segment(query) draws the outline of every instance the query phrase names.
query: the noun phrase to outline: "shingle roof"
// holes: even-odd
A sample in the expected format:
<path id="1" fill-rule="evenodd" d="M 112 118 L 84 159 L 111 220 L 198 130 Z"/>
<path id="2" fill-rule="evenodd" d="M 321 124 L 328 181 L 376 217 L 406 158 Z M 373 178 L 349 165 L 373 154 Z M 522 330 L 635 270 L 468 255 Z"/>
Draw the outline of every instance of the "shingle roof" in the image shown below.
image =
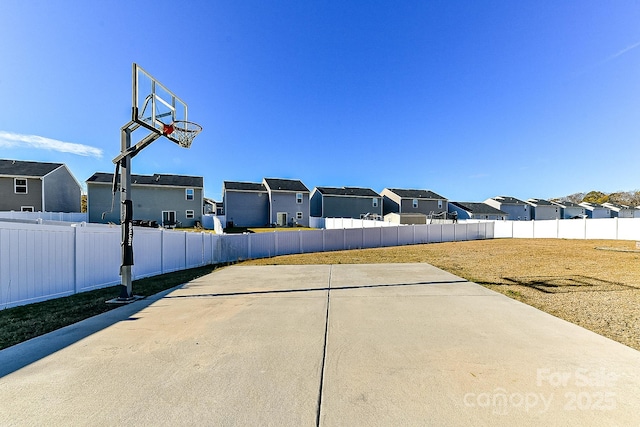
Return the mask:
<path id="1" fill-rule="evenodd" d="M 493 197 L 493 199 L 502 203 L 507 204 L 522 204 L 524 205 L 528 203 L 513 197 L 505 196 L 495 196 L 497 197 Z"/>
<path id="2" fill-rule="evenodd" d="M 264 178 L 264 182 L 265 182 L 269 189 L 273 190 L 284 191 L 309 192 L 308 188 L 299 180 L 282 179 L 270 178 Z"/>
<path id="3" fill-rule="evenodd" d="M 243 182 L 228 181 L 224 181 L 223 184 L 224 188 L 227 190 L 248 191 L 265 192 L 267 191 L 266 187 L 261 183 Z"/>
<path id="4" fill-rule="evenodd" d="M 31 177 L 42 177 L 64 165 L 60 163 L 52 163 L 14 160 L 8 160 L 2 159 L 0 162 L 0 175 L 22 176 Z"/>
<path id="5" fill-rule="evenodd" d="M 402 198 L 406 198 L 429 199 L 438 199 L 445 200 L 447 199 L 429 190 L 405 189 L 395 189 L 391 188 L 387 190 L 389 190 Z"/>
<path id="6" fill-rule="evenodd" d="M 367 188 L 351 187 L 315 187 L 319 192 L 324 195 L 346 196 L 365 197 L 380 197 L 380 195 L 371 189 Z"/>
<path id="7" fill-rule="evenodd" d="M 529 203 L 540 206 L 554 206 L 552 205 L 554 204 L 549 201 L 542 199 L 531 198 L 527 200 Z"/>
<path id="8" fill-rule="evenodd" d="M 551 202 L 565 208 L 583 208 L 585 207 L 581 206 L 578 204 L 568 201 L 560 201 L 556 202 Z"/>
<path id="9" fill-rule="evenodd" d="M 448 202 L 468 212 L 476 214 L 481 214 L 504 215 L 508 214 L 485 203 L 473 202 Z"/>
<path id="10" fill-rule="evenodd" d="M 132 174 L 131 178 L 134 185 L 174 186 L 183 187 L 203 187 L 203 177 L 177 175 L 157 174 L 149 176 L 150 175 L 136 175 Z M 111 183 L 113 180 L 113 173 L 107 173 L 97 172 L 88 179 L 87 178 L 87 183 Z"/>

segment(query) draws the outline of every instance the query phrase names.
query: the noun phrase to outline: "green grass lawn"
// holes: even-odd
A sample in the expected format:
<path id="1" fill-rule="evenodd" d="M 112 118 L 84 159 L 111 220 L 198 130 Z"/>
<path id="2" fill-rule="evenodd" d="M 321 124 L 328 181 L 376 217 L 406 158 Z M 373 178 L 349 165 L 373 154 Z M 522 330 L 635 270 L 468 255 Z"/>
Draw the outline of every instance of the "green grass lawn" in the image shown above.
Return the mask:
<path id="1" fill-rule="evenodd" d="M 0 310 L 0 350 L 30 339 L 113 309 L 120 306 L 116 304 L 107 304 L 105 301 L 119 297 L 119 285 L 65 297 L 8 309 Z M 166 274 L 133 281 L 133 294 L 147 297 L 170 288 L 180 285 L 211 272 L 220 266 L 212 265 Z"/>

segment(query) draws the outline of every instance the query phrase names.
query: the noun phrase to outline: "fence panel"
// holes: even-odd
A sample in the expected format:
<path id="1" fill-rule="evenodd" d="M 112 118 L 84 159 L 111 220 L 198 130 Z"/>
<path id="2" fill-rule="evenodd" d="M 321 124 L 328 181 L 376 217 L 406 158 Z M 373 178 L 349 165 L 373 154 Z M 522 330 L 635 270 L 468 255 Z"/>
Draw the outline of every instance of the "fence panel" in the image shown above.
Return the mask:
<path id="1" fill-rule="evenodd" d="M 333 251 L 340 250 L 344 249 L 344 229 L 325 229 L 323 233 L 324 241 L 324 251 Z"/>
<path id="2" fill-rule="evenodd" d="M 408 245 L 414 243 L 414 226 L 410 225 L 399 227 L 397 229 L 398 232 L 397 237 L 398 245 Z"/>
<path id="3" fill-rule="evenodd" d="M 230 234 L 228 235 L 222 235 L 220 241 L 220 246 L 222 262 L 232 262 L 240 260 L 250 259 L 248 241 L 247 235 L 239 234 Z"/>
<path id="4" fill-rule="evenodd" d="M 0 309 L 44 300 L 55 297 L 69 295 L 75 292 L 74 284 L 75 266 L 75 230 L 69 227 L 52 227 L 46 230 L 42 230 L 41 226 L 25 224 L 5 224 L 0 231 Z"/>
<path id="5" fill-rule="evenodd" d="M 538 220 L 533 222 L 532 220 L 533 234 L 535 238 L 558 238 L 558 220 Z"/>
<path id="6" fill-rule="evenodd" d="M 76 291 L 80 292 L 95 289 L 120 283 L 119 269 L 121 262 L 121 233 L 120 228 L 104 226 L 105 227 L 73 227 L 76 231 Z M 134 245 L 138 244 L 134 236 Z"/>
<path id="7" fill-rule="evenodd" d="M 164 273 L 162 262 L 163 238 L 164 232 L 153 229 L 145 229 L 137 226 L 134 230 L 134 237 L 133 241 L 134 251 L 134 264 L 132 267 L 132 278 L 137 279 L 147 277 Z M 120 232 L 117 232 L 111 239 L 110 246 L 117 245 L 111 253 L 111 257 L 115 258 L 116 272 L 121 263 Z"/>
<path id="8" fill-rule="evenodd" d="M 586 239 L 617 239 L 617 219 L 613 218 L 607 218 L 605 219 L 594 219 L 587 221 L 586 226 L 585 233 Z"/>
<path id="9" fill-rule="evenodd" d="M 164 273 L 176 271 L 186 268 L 185 233 L 178 231 L 163 231 L 162 252 L 162 269 Z"/>
<path id="10" fill-rule="evenodd" d="M 300 237 L 300 231 L 289 231 L 285 232 L 273 232 L 276 236 L 277 241 L 278 255 L 293 254 L 297 254 L 302 252 L 300 245 L 301 240 Z"/>
<path id="11" fill-rule="evenodd" d="M 558 238 L 565 239 L 585 239 L 586 235 L 586 219 L 567 219 L 559 221 L 558 234 Z"/>
<path id="12" fill-rule="evenodd" d="M 203 237 L 204 233 L 184 232 L 185 236 L 185 242 L 186 246 L 185 248 L 186 268 L 192 268 L 199 267 L 204 265 L 204 261 L 203 244 L 204 244 Z"/>
<path id="13" fill-rule="evenodd" d="M 276 255 L 276 248 L 275 244 L 276 232 L 270 233 L 263 233 L 247 234 L 247 238 L 249 241 L 249 252 L 248 256 L 253 259 L 258 258 L 264 258 L 271 257 Z"/>
<path id="14" fill-rule="evenodd" d="M 362 249 L 364 246 L 364 236 L 365 228 L 364 227 L 360 228 L 344 229 L 345 240 L 345 244 L 344 249 Z"/>
<path id="15" fill-rule="evenodd" d="M 640 218 L 618 218 L 618 236 L 617 238 L 640 241 Z"/>
<path id="16" fill-rule="evenodd" d="M 364 228 L 363 231 L 363 248 L 373 248 L 382 246 L 382 236 L 381 232 L 382 228 Z"/>
<path id="17" fill-rule="evenodd" d="M 301 240 L 302 248 L 304 253 L 319 252 L 323 252 L 323 236 L 324 230 L 304 230 L 299 232 Z"/>
<path id="18" fill-rule="evenodd" d="M 401 227 L 387 227 L 381 228 L 382 242 L 382 246 L 386 247 L 387 246 L 398 246 L 398 229 Z"/>
<path id="19" fill-rule="evenodd" d="M 533 221 L 512 221 L 513 233 L 513 238 L 534 238 L 533 227 Z"/>
<path id="20" fill-rule="evenodd" d="M 441 232 L 442 230 L 441 238 L 441 242 L 451 242 L 456 241 L 456 225 L 458 224 L 441 224 Z"/>

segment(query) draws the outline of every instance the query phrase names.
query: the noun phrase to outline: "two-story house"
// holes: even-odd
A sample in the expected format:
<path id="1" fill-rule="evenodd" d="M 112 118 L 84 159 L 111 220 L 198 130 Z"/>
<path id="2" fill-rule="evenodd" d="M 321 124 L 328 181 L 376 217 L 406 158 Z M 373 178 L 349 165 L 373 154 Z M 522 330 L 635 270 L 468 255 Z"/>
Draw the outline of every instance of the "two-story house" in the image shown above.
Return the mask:
<path id="1" fill-rule="evenodd" d="M 534 220 L 552 220 L 561 218 L 561 209 L 559 205 L 554 204 L 547 200 L 534 198 L 531 198 L 526 201 L 531 205 L 531 218 Z"/>
<path id="2" fill-rule="evenodd" d="M 585 208 L 575 203 L 568 201 L 552 201 L 550 202 L 560 207 L 561 211 L 560 212 L 560 219 L 572 219 L 585 218 L 586 216 Z"/>
<path id="3" fill-rule="evenodd" d="M 132 175 L 131 198 L 133 202 L 133 220 L 138 221 L 150 221 L 166 227 L 191 227 L 202 223 L 203 197 L 203 177 L 178 175 L 156 174 L 154 175 Z M 89 221 L 97 223 L 120 223 L 120 207 L 119 192 L 113 193 L 113 174 L 97 172 L 86 181 L 87 187 L 87 202 Z"/>
<path id="4" fill-rule="evenodd" d="M 66 165 L 59 163 L 52 163 L 14 160 L 2 160 L 0 162 L 0 211 L 63 212 L 81 212 L 81 185 L 70 172 Z"/>
<path id="5" fill-rule="evenodd" d="M 455 214 L 455 218 L 459 220 L 473 219 L 478 220 L 508 220 L 508 214 L 485 203 L 471 202 L 450 202 L 448 204 L 448 209 L 450 214 Z"/>
<path id="6" fill-rule="evenodd" d="M 269 223 L 279 226 L 293 226 L 291 225 L 309 226 L 310 198 L 310 191 L 300 180 L 271 178 L 264 178 L 263 183 L 269 195 Z"/>
<path id="7" fill-rule="evenodd" d="M 264 227 L 269 225 L 269 196 L 266 187 L 261 183 L 232 181 L 224 181 L 222 190 L 225 213 L 226 227 Z"/>
<path id="8" fill-rule="evenodd" d="M 311 194 L 310 213 L 312 217 L 333 218 L 375 219 L 382 220 L 382 199 L 380 195 L 372 189 L 356 187 L 315 187 Z"/>
<path id="9" fill-rule="evenodd" d="M 509 220 L 522 220 L 527 221 L 531 220 L 531 205 L 514 197 L 504 196 L 495 196 L 497 197 L 489 198 L 483 202 L 508 214 L 509 216 Z"/>

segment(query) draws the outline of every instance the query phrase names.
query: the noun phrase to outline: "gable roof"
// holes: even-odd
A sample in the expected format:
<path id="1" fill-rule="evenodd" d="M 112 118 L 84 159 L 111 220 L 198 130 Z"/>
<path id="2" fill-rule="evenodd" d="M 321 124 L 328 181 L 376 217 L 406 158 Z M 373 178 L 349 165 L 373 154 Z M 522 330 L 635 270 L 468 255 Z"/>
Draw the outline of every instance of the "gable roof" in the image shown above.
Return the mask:
<path id="1" fill-rule="evenodd" d="M 316 187 L 317 191 L 324 195 L 344 196 L 363 197 L 380 197 L 380 195 L 371 189 L 367 188 L 351 187 Z"/>
<path id="2" fill-rule="evenodd" d="M 497 196 L 492 198 L 492 199 L 504 204 L 513 204 L 520 205 L 518 204 L 526 205 L 527 203 L 523 201 L 513 197 L 507 196 Z"/>
<path id="3" fill-rule="evenodd" d="M 178 175 L 156 174 L 150 176 L 148 175 L 137 175 L 131 174 L 132 185 L 168 186 L 185 187 L 203 187 L 203 177 Z M 107 183 L 112 184 L 114 174 L 110 173 L 95 172 L 87 181 L 87 183 Z"/>
<path id="4" fill-rule="evenodd" d="M 526 201 L 533 205 L 540 206 L 554 206 L 554 204 L 549 201 L 542 199 L 531 198 Z"/>
<path id="5" fill-rule="evenodd" d="M 485 203 L 477 202 L 450 202 L 448 203 L 456 206 L 468 212 L 476 214 L 481 214 L 504 215 L 508 214 Z"/>
<path id="6" fill-rule="evenodd" d="M 64 165 L 60 163 L 54 163 L 27 161 L 11 160 L 1 159 L 0 162 L 0 175 L 2 175 L 36 177 L 42 177 Z"/>
<path id="7" fill-rule="evenodd" d="M 551 203 L 559 206 L 565 208 L 581 208 L 583 209 L 584 207 L 580 205 L 573 202 L 567 201 L 555 201 L 557 202 L 552 201 Z"/>
<path id="8" fill-rule="evenodd" d="M 285 191 L 305 192 L 309 192 L 308 188 L 299 180 L 282 179 L 272 178 L 263 178 L 266 185 L 270 190 Z"/>
<path id="9" fill-rule="evenodd" d="M 261 183 L 244 182 L 228 181 L 224 181 L 223 184 L 224 189 L 229 190 L 243 191 L 247 191 L 266 192 L 267 190 L 265 186 Z"/>
<path id="10" fill-rule="evenodd" d="M 389 188 L 388 190 L 394 193 L 402 198 L 421 199 L 437 199 L 446 200 L 445 198 L 429 190 L 407 189 L 399 189 Z"/>

